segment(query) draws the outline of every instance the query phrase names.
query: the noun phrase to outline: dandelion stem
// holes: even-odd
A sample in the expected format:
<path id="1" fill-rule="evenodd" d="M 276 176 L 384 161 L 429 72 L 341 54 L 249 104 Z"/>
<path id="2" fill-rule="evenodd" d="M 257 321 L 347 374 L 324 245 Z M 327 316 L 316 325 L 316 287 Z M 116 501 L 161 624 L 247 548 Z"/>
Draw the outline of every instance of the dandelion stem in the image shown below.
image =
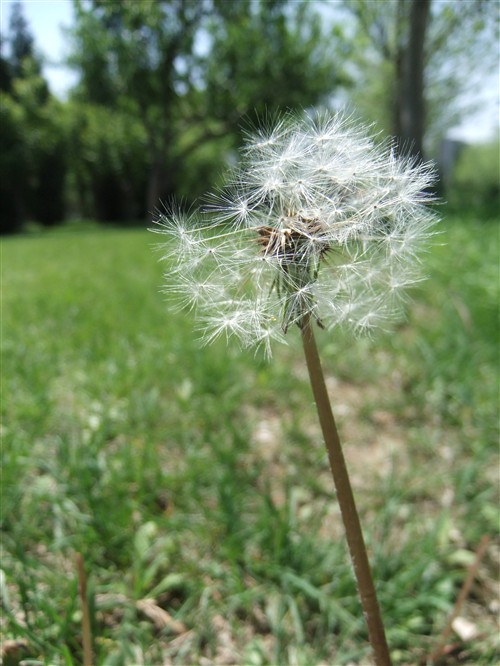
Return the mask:
<path id="1" fill-rule="evenodd" d="M 347 541 L 356 578 L 362 606 L 367 624 L 370 641 L 377 666 L 391 666 L 391 661 L 383 624 L 372 576 L 359 518 L 341 445 L 328 395 L 312 326 L 310 315 L 306 315 L 301 323 L 302 340 L 311 384 L 317 408 L 320 423 L 326 445 L 331 469 L 346 534 Z"/>

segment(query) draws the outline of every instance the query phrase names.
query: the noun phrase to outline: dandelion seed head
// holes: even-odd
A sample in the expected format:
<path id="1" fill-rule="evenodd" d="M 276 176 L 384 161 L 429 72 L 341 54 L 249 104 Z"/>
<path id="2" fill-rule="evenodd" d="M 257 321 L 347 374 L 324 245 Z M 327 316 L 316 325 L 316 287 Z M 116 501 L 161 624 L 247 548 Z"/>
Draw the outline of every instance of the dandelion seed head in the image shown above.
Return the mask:
<path id="1" fill-rule="evenodd" d="M 436 218 L 426 205 L 433 199 L 428 190 L 434 181 L 433 166 L 398 156 L 392 145 L 376 143 L 369 132 L 341 114 L 324 114 L 314 117 L 283 116 L 271 127 L 247 135 L 241 164 L 221 191 L 211 197 L 204 213 L 184 215 L 172 209 L 158 215 L 156 232 L 167 235 L 162 257 L 171 265 L 164 289 L 183 305 L 195 309 L 204 342 L 236 336 L 243 346 L 262 347 L 269 356 L 273 341 L 285 342 L 285 332 L 308 316 L 327 329 L 344 324 L 356 334 L 373 330 L 400 315 L 405 289 L 420 280 L 419 254 L 432 234 Z"/>

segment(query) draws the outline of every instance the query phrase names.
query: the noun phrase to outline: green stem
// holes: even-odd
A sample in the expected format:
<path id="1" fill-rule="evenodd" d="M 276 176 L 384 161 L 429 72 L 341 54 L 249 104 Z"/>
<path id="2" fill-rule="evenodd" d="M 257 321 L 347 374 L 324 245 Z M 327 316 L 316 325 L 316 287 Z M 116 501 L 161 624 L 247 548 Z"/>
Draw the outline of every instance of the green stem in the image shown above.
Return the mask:
<path id="1" fill-rule="evenodd" d="M 369 637 L 377 666 L 391 666 L 391 661 L 380 610 L 373 581 L 365 544 L 346 465 L 327 391 L 322 368 L 311 323 L 311 316 L 306 316 L 301 323 L 302 340 L 311 384 L 317 408 L 319 419 L 327 450 L 332 474 L 346 534 L 347 541 L 356 578 L 363 610 L 368 629 Z"/>

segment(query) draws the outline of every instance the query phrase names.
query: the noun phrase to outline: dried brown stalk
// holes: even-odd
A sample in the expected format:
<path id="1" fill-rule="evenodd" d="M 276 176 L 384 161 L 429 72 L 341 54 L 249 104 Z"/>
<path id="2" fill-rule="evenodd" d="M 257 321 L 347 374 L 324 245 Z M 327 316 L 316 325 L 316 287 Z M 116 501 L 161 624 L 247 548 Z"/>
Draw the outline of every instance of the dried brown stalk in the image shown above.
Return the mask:
<path id="1" fill-rule="evenodd" d="M 327 450 L 332 474 L 346 534 L 347 541 L 359 591 L 362 606 L 375 659 L 377 666 L 390 666 L 391 661 L 380 610 L 377 598 L 358 514 L 343 453 L 330 403 L 310 318 L 306 316 L 303 320 L 301 326 L 303 345 L 311 384 L 317 408 L 319 419 Z"/>
<path id="2" fill-rule="evenodd" d="M 87 594 L 87 579 L 85 570 L 83 557 L 81 553 L 76 553 L 76 562 L 78 577 L 80 602 L 82 611 L 82 631 L 83 653 L 83 666 L 92 666 L 92 639 L 89 609 Z"/>

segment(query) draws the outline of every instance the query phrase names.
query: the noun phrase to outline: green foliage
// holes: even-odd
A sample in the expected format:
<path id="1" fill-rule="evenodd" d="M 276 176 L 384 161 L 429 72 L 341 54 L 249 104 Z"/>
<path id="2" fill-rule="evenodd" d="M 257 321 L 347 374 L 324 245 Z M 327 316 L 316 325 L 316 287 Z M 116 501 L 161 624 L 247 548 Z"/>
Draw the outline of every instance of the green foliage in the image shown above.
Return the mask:
<path id="1" fill-rule="evenodd" d="M 131 220 L 145 217 L 144 200 L 148 168 L 147 139 L 142 125 L 136 118 L 125 111 L 114 111 L 105 106 L 75 101 L 71 101 L 66 106 L 65 111 L 66 131 L 71 151 L 69 155 L 71 207 L 82 215 L 88 217 L 96 216 L 99 220 L 108 221 Z"/>
<path id="2" fill-rule="evenodd" d="M 143 232 L 70 228 L 48 234 L 4 239 L 2 345 L 3 360 L 1 525 L 3 543 L 1 588 L 4 637 L 27 640 L 27 657 L 55 665 L 81 663 L 81 611 L 76 590 L 75 551 L 83 553 L 88 573 L 96 664 L 201 663 L 203 658 L 253 664 L 363 663 L 368 650 L 336 503 L 295 331 L 289 331 L 289 347 L 276 348 L 272 365 L 223 343 L 201 350 L 197 343 L 191 315 L 167 315 L 157 291 L 162 271 L 151 255 L 151 237 Z M 319 333 L 330 388 L 367 537 L 395 664 L 423 662 L 445 623 L 482 535 L 498 533 L 496 499 L 498 331 L 495 311 L 498 300 L 496 227 L 471 217 L 445 219 L 440 237 L 424 261 L 431 279 L 414 292 L 409 321 L 392 334 L 367 341 Z M 489 607 L 495 592 L 494 548 L 483 561 L 471 598 L 461 612 L 475 623 L 480 637 L 458 642 L 464 661 L 484 666 L 496 662 L 496 619 Z"/>
<path id="3" fill-rule="evenodd" d="M 53 100 L 43 77 L 32 34 L 17 2 L 5 40 L 11 53 L 0 56 L 0 90 L 5 94 L 2 103 L 0 178 L 2 230 L 15 231 L 30 219 L 50 226 L 68 215 L 115 221 L 142 218 L 175 196 L 188 204 L 218 183 L 219 175 L 241 141 L 241 129 L 280 111 L 327 104 L 342 86 L 356 112 L 389 133 L 393 131 L 398 63 L 408 40 L 408 0 L 389 0 L 383 3 L 349 0 L 330 14 L 328 5 L 290 0 L 206 0 L 80 1 L 75 2 L 76 21 L 71 34 L 71 63 L 81 78 L 67 103 Z M 459 105 L 462 90 L 473 90 L 474 72 L 490 68 L 499 29 L 495 3 L 472 0 L 463 6 L 447 1 L 432 3 L 426 50 L 428 145 L 432 149 L 447 128 L 456 123 L 465 108 Z"/>
<path id="4" fill-rule="evenodd" d="M 495 3 L 472 0 L 465 3 L 444 0 L 432 2 L 425 43 L 425 52 L 426 150 L 436 153 L 436 145 L 448 129 L 458 124 L 460 120 L 477 107 L 472 100 L 477 89 L 477 83 L 483 78 L 475 76 L 479 70 L 483 75 L 493 72 L 497 66 L 497 52 L 499 17 Z M 390 134 L 395 135 L 395 109 L 400 102 L 397 82 L 399 69 L 409 42 L 408 29 L 412 0 L 387 0 L 383 3 L 364 0 L 346 0 L 343 4 L 350 27 L 353 36 L 345 42 L 346 53 L 352 69 L 354 86 L 351 91 L 351 101 L 362 117 L 375 123 Z"/>
<path id="5" fill-rule="evenodd" d="M 27 59 L 35 60 L 34 43 L 34 39 L 23 13 L 21 1 L 17 0 L 12 5 L 9 24 L 9 44 L 11 53 L 9 61 L 10 71 L 12 78 L 19 78 L 23 76 L 24 61 Z M 38 75 L 40 72 L 39 64 L 37 61 Z"/>
<path id="6" fill-rule="evenodd" d="M 10 64 L 8 60 L 0 51 L 0 91 L 10 91 L 12 79 L 12 74 Z M 1 34 L 0 39 L 1 41 Z"/>
<path id="7" fill-rule="evenodd" d="M 454 170 L 451 187 L 447 197 L 451 205 L 457 209 L 466 209 L 472 205 L 483 214 L 498 217 L 500 202 L 500 141 L 498 140 L 485 144 L 465 146 L 461 152 Z"/>
<path id="8" fill-rule="evenodd" d="M 231 152 L 240 141 L 241 125 L 276 109 L 304 107 L 318 103 L 339 83 L 338 61 L 314 11 L 306 3 L 272 2 L 186 2 L 180 0 L 110 3 L 97 0 L 90 2 L 75 2 L 76 22 L 71 36 L 73 48 L 70 63 L 81 77 L 68 102 L 59 103 L 52 99 L 34 54 L 33 38 L 18 6 L 7 38 L 13 54 L 0 60 L 0 86 L 7 96 L 1 110 L 5 120 L 0 131 L 7 150 L 0 163 L 3 230 L 14 231 L 29 219 L 49 225 L 61 220 L 66 208 L 71 216 L 83 216 L 113 222 L 142 218 L 175 195 L 189 204 L 215 184 Z"/>
<path id="9" fill-rule="evenodd" d="M 66 149 L 65 134 L 61 132 L 62 118 L 62 105 L 49 95 L 46 82 L 38 72 L 38 66 L 33 60 L 24 59 L 22 77 L 13 80 L 11 93 L 2 92 L 1 110 L 2 118 L 0 137 L 2 145 L 2 156 L 0 160 L 0 187 L 2 202 L 0 213 L 2 231 L 15 231 L 28 219 L 35 219 L 45 225 L 51 225 L 64 220 L 64 188 L 66 169 Z"/>
<path id="10" fill-rule="evenodd" d="M 26 144 L 23 140 L 22 126 L 20 117 L 22 112 L 12 99 L 2 92 L 0 100 L 0 142 L 2 149 L 0 156 L 0 229 L 2 233 L 18 230 L 24 221 L 23 201 L 27 171 L 29 164 Z"/>
<path id="11" fill-rule="evenodd" d="M 206 97 L 207 111 L 220 120 L 229 119 L 233 132 L 237 131 L 242 117 L 251 122 L 279 110 L 305 108 L 319 103 L 332 93 L 343 77 L 340 59 L 335 57 L 337 48 L 335 41 L 327 38 L 322 29 L 320 16 L 310 12 L 306 3 L 289 4 L 285 2 L 252 2 L 246 0 L 230 5 L 224 2 L 217 6 L 221 14 L 216 13 L 208 24 L 212 42 L 206 77 Z"/>
<path id="12" fill-rule="evenodd" d="M 112 3 L 96 1 L 90 3 L 76 2 L 77 16 L 73 37 L 74 47 L 71 62 L 82 77 L 74 93 L 75 99 L 108 108 L 111 113 L 124 113 L 140 125 L 147 139 L 147 184 L 143 208 L 153 211 L 159 202 L 180 194 L 189 203 L 213 184 L 230 150 L 240 142 L 241 123 L 255 119 L 256 114 L 289 108 L 303 108 L 317 103 L 332 92 L 339 79 L 338 60 L 311 7 L 305 3 L 243 1 L 236 3 L 210 1 L 186 3 L 182 0 Z"/>
<path id="13" fill-rule="evenodd" d="M 2 152 L 0 159 L 0 228 L 2 233 L 16 231 L 29 219 L 35 219 L 45 225 L 50 225 L 63 220 L 64 214 L 64 184 L 66 168 L 65 157 L 65 137 L 60 133 L 61 107 L 50 95 L 47 84 L 41 73 L 41 64 L 35 52 L 33 36 L 23 15 L 21 3 L 15 2 L 12 7 L 8 33 L 6 41 L 10 48 L 9 57 L 0 57 L 0 112 L 1 116 L 0 137 Z"/>

